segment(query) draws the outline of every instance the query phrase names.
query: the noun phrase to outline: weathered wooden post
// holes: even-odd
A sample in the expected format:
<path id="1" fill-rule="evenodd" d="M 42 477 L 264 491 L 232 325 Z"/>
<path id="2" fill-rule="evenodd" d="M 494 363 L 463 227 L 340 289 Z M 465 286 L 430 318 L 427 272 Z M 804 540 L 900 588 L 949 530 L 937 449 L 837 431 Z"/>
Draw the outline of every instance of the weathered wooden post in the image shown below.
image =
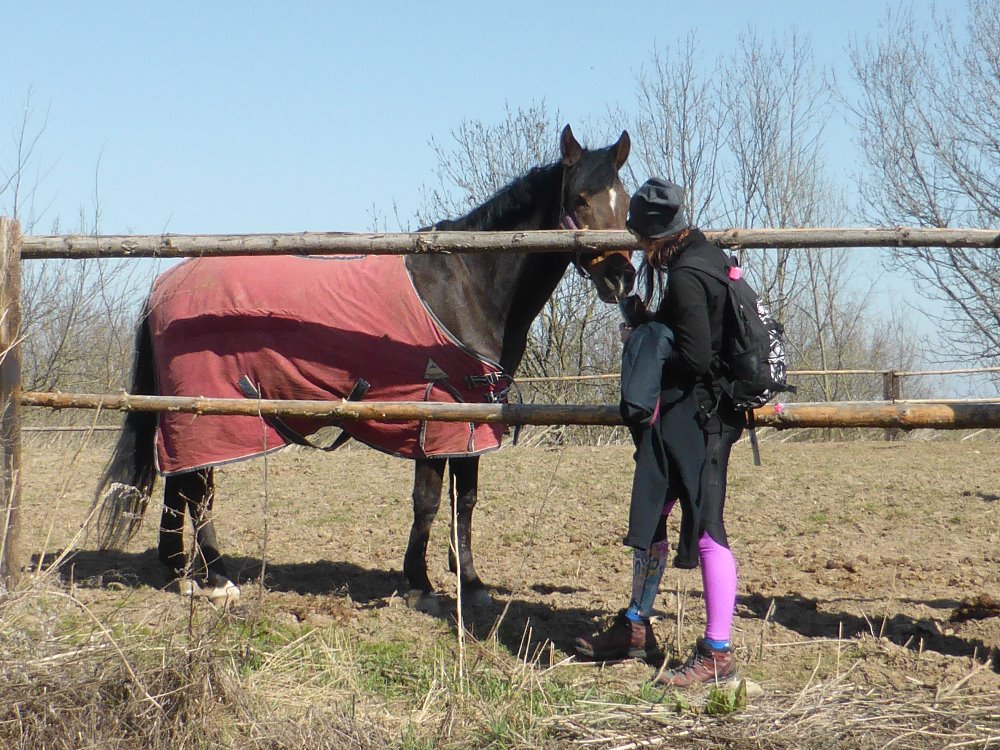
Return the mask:
<path id="1" fill-rule="evenodd" d="M 0 217 L 0 591 L 8 591 L 16 584 L 20 571 L 19 529 L 20 515 L 20 347 L 19 341 L 20 315 L 20 230 L 16 220 Z"/>
<path id="2" fill-rule="evenodd" d="M 888 401 L 896 401 L 902 399 L 901 388 L 901 379 L 895 370 L 888 370 L 883 373 L 883 400 Z M 899 436 L 899 430 L 894 428 L 889 428 L 884 431 L 884 439 L 888 441 L 896 440 Z"/>

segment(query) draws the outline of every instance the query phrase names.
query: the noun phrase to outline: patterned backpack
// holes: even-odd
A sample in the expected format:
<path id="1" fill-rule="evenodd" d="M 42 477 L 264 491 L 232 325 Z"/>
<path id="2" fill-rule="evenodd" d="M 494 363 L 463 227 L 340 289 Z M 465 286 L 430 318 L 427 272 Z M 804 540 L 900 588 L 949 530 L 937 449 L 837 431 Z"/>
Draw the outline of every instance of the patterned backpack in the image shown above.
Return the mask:
<path id="1" fill-rule="evenodd" d="M 735 257 L 728 258 L 724 269 L 697 256 L 689 258 L 682 256 L 675 268 L 688 267 L 706 274 L 724 283 L 727 290 L 727 298 L 722 345 L 719 364 L 720 382 L 735 408 L 746 413 L 755 464 L 760 464 L 753 414 L 754 409 L 767 403 L 781 392 L 795 392 L 796 388 L 787 383 L 784 326 L 772 317 L 754 289 L 747 282 Z"/>

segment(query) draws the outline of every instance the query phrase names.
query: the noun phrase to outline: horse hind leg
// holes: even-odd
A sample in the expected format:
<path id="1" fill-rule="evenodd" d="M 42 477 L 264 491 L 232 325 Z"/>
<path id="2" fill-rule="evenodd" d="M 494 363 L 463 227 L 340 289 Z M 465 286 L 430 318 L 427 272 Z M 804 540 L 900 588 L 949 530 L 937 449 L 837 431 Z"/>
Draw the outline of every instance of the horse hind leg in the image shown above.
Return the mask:
<path id="1" fill-rule="evenodd" d="M 167 570 L 168 582 L 184 580 L 187 575 L 188 562 L 184 547 L 183 531 L 186 514 L 186 503 L 180 491 L 178 477 L 170 476 L 165 479 L 164 501 L 159 530 L 158 557 Z"/>
<path id="2" fill-rule="evenodd" d="M 487 607 L 493 603 L 488 591 L 476 571 L 472 550 L 472 516 L 478 497 L 478 478 L 479 456 L 462 458 L 453 458 L 449 461 L 453 486 L 451 495 L 452 519 L 452 540 L 449 544 L 449 568 L 454 573 L 459 573 L 463 602 L 475 607 Z M 454 542 L 457 536 L 457 556 Z M 455 526 L 457 522 L 457 535 Z"/>
<path id="3" fill-rule="evenodd" d="M 420 459 L 415 462 L 413 496 L 413 509 L 414 517 L 404 558 L 404 573 L 409 586 L 405 601 L 410 607 L 436 616 L 440 614 L 440 604 L 431 584 L 427 572 L 426 553 L 430 530 L 439 507 L 446 463 L 445 459 Z"/>
<path id="4" fill-rule="evenodd" d="M 214 501 L 214 471 L 210 468 L 168 478 L 168 485 L 165 491 L 165 515 L 168 505 L 180 519 L 182 528 L 185 505 L 192 522 L 195 540 L 192 560 L 183 568 L 184 580 L 193 580 L 200 592 L 214 604 L 223 605 L 235 603 L 239 599 L 240 591 L 230 580 L 223 560 L 219 550 L 212 512 Z M 169 542 L 168 550 L 175 549 L 180 542 L 178 533 L 176 542 Z M 161 533 L 161 560 L 164 559 L 163 546 L 163 536 Z M 188 593 L 194 593 L 189 585 Z M 170 479 L 175 480 L 171 486 Z"/>
<path id="5" fill-rule="evenodd" d="M 201 489 L 200 496 L 195 486 L 194 492 L 188 499 L 188 507 L 195 533 L 195 559 L 196 577 L 202 583 L 202 593 L 215 605 L 235 604 L 240 599 L 240 590 L 229 578 L 225 564 L 219 551 L 213 515 L 215 493 L 214 484 L 214 469 L 210 468 L 195 473 Z"/>

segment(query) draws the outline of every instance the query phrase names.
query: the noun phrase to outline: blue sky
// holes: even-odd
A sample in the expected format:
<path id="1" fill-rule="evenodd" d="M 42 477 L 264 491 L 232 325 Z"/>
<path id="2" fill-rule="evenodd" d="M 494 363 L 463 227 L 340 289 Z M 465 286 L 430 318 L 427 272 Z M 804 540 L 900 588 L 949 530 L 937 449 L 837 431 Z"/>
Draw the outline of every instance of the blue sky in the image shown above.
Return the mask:
<path id="1" fill-rule="evenodd" d="M 462 120 L 496 123 L 506 112 L 542 103 L 585 136 L 587 126 L 618 107 L 634 112 L 638 74 L 657 46 L 662 50 L 693 32 L 711 60 L 752 27 L 763 41 L 794 32 L 811 42 L 816 68 L 831 68 L 841 86 L 850 87 L 848 44 L 879 32 L 890 8 L 911 6 L 894 0 L 842 0 L 834 4 L 787 0 L 620 3 L 579 0 L 573 4 L 515 0 L 498 3 L 465 2 L 291 3 L 222 0 L 161 3 L 53 1 L 4 3 L 0 66 L 0 167 L 8 171 L 15 164 L 13 134 L 20 126 L 30 93 L 32 134 L 45 124 L 26 181 L 36 186 L 34 233 L 78 231 L 82 211 L 90 231 L 99 204 L 101 233 L 229 233 L 372 230 L 376 223 L 396 231 L 421 209 L 423 187 L 435 184 L 432 138 L 445 145 Z M 877 284 L 879 309 L 922 304 L 906 280 L 879 272 L 875 251 L 866 250 L 866 264 Z M 847 184 L 856 168 L 851 133 L 845 123 L 833 120 L 827 128 L 828 159 Z M 928 19 L 930 4 L 916 1 L 919 18 Z M 928 323 L 912 310 L 909 316 L 925 331 Z M 0 197 L 0 212 L 9 212 L 9 193 Z M 965 3 L 943 2 L 950 13 Z"/>
<path id="2" fill-rule="evenodd" d="M 572 3 L 506 2 L 349 3 L 203 2 L 139 3 L 20 2 L 4 9 L 5 36 L 0 56 L 0 166 L 12 167 L 10 132 L 19 126 L 29 91 L 35 128 L 46 122 L 30 175 L 36 184 L 37 233 L 47 233 L 57 217 L 64 231 L 76 230 L 81 207 L 91 217 L 99 195 L 102 233 L 209 233 L 371 229 L 374 215 L 411 217 L 420 206 L 420 186 L 432 184 L 435 164 L 430 138 L 445 141 L 462 120 L 499 121 L 507 104 L 515 109 L 541 102 L 572 124 L 595 120 L 619 105 L 633 109 L 637 73 L 656 45 L 664 48 L 694 30 L 712 55 L 752 25 L 763 37 L 795 30 L 812 41 L 817 66 L 833 66 L 842 82 L 847 82 L 847 47 L 852 36 L 876 32 L 891 2 L 847 0 L 838 3 L 713 1 L 628 4 L 583 1 Z M 849 134 L 841 123 L 830 123 L 831 159 L 847 170 L 854 163 Z"/>
<path id="3" fill-rule="evenodd" d="M 32 134 L 45 124 L 26 180 L 36 186 L 34 233 L 77 231 L 82 211 L 90 231 L 98 203 L 101 233 L 228 233 L 371 230 L 376 223 L 396 231 L 422 208 L 422 187 L 435 184 L 433 139 L 445 144 L 463 120 L 496 123 L 507 110 L 543 104 L 585 136 L 587 127 L 618 107 L 634 112 L 638 74 L 657 46 L 662 50 L 693 32 L 711 60 L 752 28 L 763 41 L 794 32 L 811 43 L 816 67 L 832 69 L 841 87 L 850 88 L 848 45 L 880 31 L 891 8 L 914 7 L 926 24 L 931 4 L 898 0 L 842 0 L 836 3 L 784 0 L 620 3 L 579 0 L 573 4 L 517 0 L 502 2 L 265 3 L 254 0 L 150 3 L 52 1 L 4 3 L 0 71 L 0 167 L 7 171 L 15 164 L 13 134 L 20 126 L 30 93 Z M 902 307 L 922 331 L 929 327 L 916 310 L 923 304 L 905 279 L 879 271 L 875 250 L 867 250 L 865 264 L 877 286 L 879 311 Z M 827 158 L 848 185 L 857 166 L 848 125 L 834 119 L 827 125 Z M 938 7 L 957 12 L 965 3 L 945 0 Z M 0 196 L 0 212 L 9 212 L 9 193 Z"/>

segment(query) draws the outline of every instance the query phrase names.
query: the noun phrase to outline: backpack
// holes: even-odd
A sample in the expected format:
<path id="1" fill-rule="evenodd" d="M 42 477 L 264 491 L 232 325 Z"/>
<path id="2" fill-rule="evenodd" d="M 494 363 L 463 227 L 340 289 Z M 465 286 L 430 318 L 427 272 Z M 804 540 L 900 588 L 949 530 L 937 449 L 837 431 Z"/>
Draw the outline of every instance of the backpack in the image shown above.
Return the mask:
<path id="1" fill-rule="evenodd" d="M 735 409 L 746 414 L 755 463 L 760 466 L 760 461 L 752 410 L 765 404 L 781 392 L 795 392 L 796 388 L 787 383 L 787 374 L 783 325 L 772 317 L 756 292 L 745 279 L 736 257 L 727 258 L 725 269 L 697 255 L 686 259 L 683 255 L 674 268 L 688 267 L 706 274 L 722 282 L 727 290 L 727 297 L 722 342 L 717 371 L 723 389 L 730 399 Z"/>

